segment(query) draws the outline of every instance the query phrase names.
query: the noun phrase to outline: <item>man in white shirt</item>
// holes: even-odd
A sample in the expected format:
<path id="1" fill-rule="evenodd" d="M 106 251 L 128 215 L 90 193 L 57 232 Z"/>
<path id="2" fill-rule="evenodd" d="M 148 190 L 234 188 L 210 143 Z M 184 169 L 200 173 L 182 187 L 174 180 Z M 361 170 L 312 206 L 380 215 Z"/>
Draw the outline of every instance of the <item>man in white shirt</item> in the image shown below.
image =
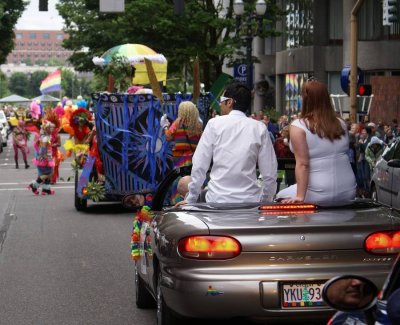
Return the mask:
<path id="1" fill-rule="evenodd" d="M 210 119 L 202 135 L 192 159 L 193 165 L 191 175 L 192 180 L 189 186 L 189 193 L 186 198 L 181 204 L 197 202 L 208 170 L 212 161 L 213 163 L 208 184 L 208 189 L 205 197 L 207 202 L 223 203 L 260 202 L 272 201 L 276 191 L 277 163 L 276 157 L 267 128 L 264 123 L 247 117 L 245 113 L 251 105 L 251 92 L 245 85 L 234 83 L 227 87 L 221 99 L 221 110 L 222 116 Z M 263 181 L 261 188 L 258 184 L 256 172 L 257 164 Z"/>

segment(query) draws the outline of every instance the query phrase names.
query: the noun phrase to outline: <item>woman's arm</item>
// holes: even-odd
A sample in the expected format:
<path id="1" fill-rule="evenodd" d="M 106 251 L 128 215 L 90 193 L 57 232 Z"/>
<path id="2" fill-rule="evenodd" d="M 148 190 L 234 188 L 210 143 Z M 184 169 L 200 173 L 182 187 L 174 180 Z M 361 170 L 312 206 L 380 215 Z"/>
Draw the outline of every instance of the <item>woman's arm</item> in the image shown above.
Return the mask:
<path id="1" fill-rule="evenodd" d="M 180 119 L 178 117 L 171 125 L 169 128 L 167 127 L 164 128 L 164 131 L 167 141 L 171 141 L 174 140 L 177 127 L 177 126 L 179 123 Z"/>
<path id="2" fill-rule="evenodd" d="M 282 200 L 283 203 L 288 203 L 303 202 L 305 198 L 308 186 L 309 172 L 309 158 L 308 145 L 306 139 L 306 135 L 305 131 L 300 128 L 291 125 L 290 130 L 290 138 L 296 161 L 295 173 L 296 177 L 297 185 L 297 190 L 296 197 L 288 199 Z"/>

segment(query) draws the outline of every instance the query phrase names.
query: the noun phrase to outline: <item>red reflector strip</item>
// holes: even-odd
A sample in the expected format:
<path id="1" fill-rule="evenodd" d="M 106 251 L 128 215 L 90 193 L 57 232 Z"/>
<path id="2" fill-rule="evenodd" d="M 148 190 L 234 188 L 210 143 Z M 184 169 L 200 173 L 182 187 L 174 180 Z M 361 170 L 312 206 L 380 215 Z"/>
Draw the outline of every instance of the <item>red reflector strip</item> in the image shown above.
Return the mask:
<path id="1" fill-rule="evenodd" d="M 305 204 L 299 203 L 301 204 L 279 204 L 263 205 L 259 207 L 259 210 L 278 210 L 282 211 L 282 210 L 286 211 L 287 210 L 314 210 L 316 209 L 316 205 L 312 204 Z"/>
<path id="2" fill-rule="evenodd" d="M 286 214 L 287 215 L 304 214 L 312 214 L 316 212 L 312 210 L 289 210 L 285 211 L 281 210 L 277 210 L 275 211 L 263 211 L 259 213 L 262 215 L 276 215 L 282 213 Z"/>

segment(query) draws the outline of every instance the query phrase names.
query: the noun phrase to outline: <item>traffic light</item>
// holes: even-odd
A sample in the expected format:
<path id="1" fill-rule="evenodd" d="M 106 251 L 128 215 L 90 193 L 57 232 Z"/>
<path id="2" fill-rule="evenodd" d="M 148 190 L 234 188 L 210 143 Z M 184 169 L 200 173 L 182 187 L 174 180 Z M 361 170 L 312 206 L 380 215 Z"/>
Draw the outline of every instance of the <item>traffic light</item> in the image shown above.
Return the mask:
<path id="1" fill-rule="evenodd" d="M 399 1 L 397 0 L 383 0 L 382 5 L 383 3 L 383 25 L 386 26 L 390 26 L 394 23 L 399 21 Z"/>
<path id="2" fill-rule="evenodd" d="M 370 84 L 361 84 L 358 86 L 357 93 L 360 96 L 371 96 L 372 94 L 372 88 Z"/>
<path id="3" fill-rule="evenodd" d="M 48 11 L 48 0 L 39 0 L 39 11 Z"/>
<path id="4" fill-rule="evenodd" d="M 398 22 L 398 1 L 396 0 L 388 0 L 388 20 L 390 23 L 397 22 Z"/>

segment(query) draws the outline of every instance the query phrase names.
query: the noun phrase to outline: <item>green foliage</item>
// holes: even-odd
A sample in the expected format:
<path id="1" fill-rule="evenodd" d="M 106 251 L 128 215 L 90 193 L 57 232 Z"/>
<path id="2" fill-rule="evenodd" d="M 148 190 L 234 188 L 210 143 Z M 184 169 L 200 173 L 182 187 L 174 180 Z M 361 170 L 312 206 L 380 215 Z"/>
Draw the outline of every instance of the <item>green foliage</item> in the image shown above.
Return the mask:
<path id="1" fill-rule="evenodd" d="M 98 13 L 98 0 L 60 0 L 57 7 L 65 22 L 65 31 L 69 34 L 69 38 L 63 41 L 63 46 L 67 49 L 74 51 L 70 61 L 77 71 L 95 71 L 101 74 L 101 68 L 95 67 L 92 61 L 93 56 L 101 56 L 105 51 L 114 46 L 129 43 L 145 44 L 159 53 L 164 54 L 168 61 L 168 76 L 179 76 L 183 79 L 183 71 L 187 70 L 190 75 L 193 69 L 191 61 L 195 56 L 199 57 L 201 70 L 200 77 L 207 91 L 222 71 L 222 67 L 225 59 L 243 61 L 243 53 L 237 50 L 243 45 L 243 39 L 231 36 L 235 33 L 235 20 L 233 16 L 233 1 L 213 0 L 201 0 L 185 1 L 185 10 L 183 15 L 177 17 L 173 11 L 173 1 L 157 0 L 136 1 L 132 0 L 125 0 L 125 10 L 124 14 Z M 263 36 L 273 35 L 274 29 L 264 26 Z M 268 6 L 274 16 L 274 1 L 270 0 Z M 269 20 L 271 22 L 276 17 L 272 16 Z M 234 59 L 236 53 L 239 57 Z"/>
<path id="2" fill-rule="evenodd" d="M 107 79 L 110 74 L 114 80 L 114 85 L 118 93 L 119 92 L 125 92 L 131 84 L 132 76 L 132 68 L 130 64 L 123 58 L 118 56 L 114 56 L 109 63 L 103 68 L 102 72 L 103 78 Z"/>
<path id="3" fill-rule="evenodd" d="M 22 0 L 0 0 L 0 60 L 0 64 L 5 63 L 8 55 L 14 48 L 14 40 L 15 36 L 13 31 L 16 24 L 25 9 L 27 2 Z"/>
<path id="4" fill-rule="evenodd" d="M 92 91 L 93 88 L 90 82 L 84 78 L 78 78 L 76 74 L 71 70 L 66 68 L 61 70 L 62 71 L 61 80 L 61 84 L 63 92 L 63 96 L 66 96 L 73 99 L 80 95 L 89 95 Z"/>
<path id="5" fill-rule="evenodd" d="M 106 194 L 105 191 L 104 185 L 102 182 L 98 182 L 93 180 L 88 182 L 86 187 L 87 191 L 87 195 L 92 201 L 97 202 L 98 202 L 104 199 Z"/>
<path id="6" fill-rule="evenodd" d="M 25 97 L 29 97 L 29 79 L 27 74 L 21 72 L 17 72 L 13 74 L 12 74 L 9 81 L 9 88 L 12 93 Z"/>
<path id="7" fill-rule="evenodd" d="M 10 93 L 8 86 L 8 80 L 5 74 L 1 71 L 0 72 L 0 98 L 2 98 L 8 96 Z"/>
<path id="8" fill-rule="evenodd" d="M 48 73 L 47 71 L 42 70 L 38 70 L 28 75 L 28 81 L 29 85 L 28 90 L 29 91 L 28 98 L 31 98 L 36 97 L 41 95 L 40 88 L 41 82 L 47 77 Z"/>

